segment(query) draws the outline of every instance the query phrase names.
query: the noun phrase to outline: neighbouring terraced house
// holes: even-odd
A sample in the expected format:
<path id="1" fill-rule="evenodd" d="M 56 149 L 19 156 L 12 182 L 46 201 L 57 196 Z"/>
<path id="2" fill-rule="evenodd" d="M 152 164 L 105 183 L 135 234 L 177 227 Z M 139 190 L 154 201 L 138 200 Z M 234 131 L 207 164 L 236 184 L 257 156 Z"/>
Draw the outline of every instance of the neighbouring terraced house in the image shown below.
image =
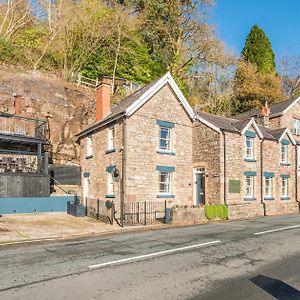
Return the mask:
<path id="1" fill-rule="evenodd" d="M 228 205 L 231 218 L 298 212 L 297 169 L 296 135 L 300 134 L 300 119 L 295 117 L 300 114 L 298 99 L 280 103 L 274 118 L 273 106 L 270 113 L 267 105 L 260 111 L 252 111 L 250 115 L 239 116 L 240 119 L 231 119 L 200 112 L 194 112 L 175 82 L 168 72 L 166 75 L 142 88 L 111 107 L 110 98 L 111 87 L 103 80 L 97 89 L 96 112 L 96 121 L 77 135 L 81 148 L 82 186 L 82 198 L 113 199 L 118 209 L 118 214 L 122 213 L 122 204 L 143 201 L 168 201 L 168 206 L 181 205 L 224 204 Z"/>

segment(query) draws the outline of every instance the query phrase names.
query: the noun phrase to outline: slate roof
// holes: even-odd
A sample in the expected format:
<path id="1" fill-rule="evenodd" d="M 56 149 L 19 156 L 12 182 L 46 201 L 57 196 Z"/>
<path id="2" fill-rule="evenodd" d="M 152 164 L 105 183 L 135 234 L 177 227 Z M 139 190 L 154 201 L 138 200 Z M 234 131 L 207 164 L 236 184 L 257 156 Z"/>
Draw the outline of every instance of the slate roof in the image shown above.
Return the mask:
<path id="1" fill-rule="evenodd" d="M 294 98 L 281 102 L 272 104 L 268 107 L 270 107 L 270 118 L 282 115 L 284 112 L 290 105 L 299 100 L 299 97 L 295 98 Z M 245 119 L 249 118 L 254 117 L 254 118 L 259 117 L 260 111 L 260 109 L 252 109 L 252 110 L 233 116 L 234 118 L 242 120 Z"/>
<path id="2" fill-rule="evenodd" d="M 242 120 L 238 120 L 215 115 L 203 112 L 197 112 L 197 115 L 204 120 L 209 123 L 221 130 L 226 131 L 241 133 L 242 131 L 249 122 L 251 119 Z M 264 139 L 273 140 L 278 140 L 281 136 L 285 129 L 286 128 L 280 130 L 282 130 L 280 136 L 275 130 L 274 132 L 263 126 L 258 126 Z"/>
<path id="3" fill-rule="evenodd" d="M 119 101 L 119 102 L 112 107 L 111 112 L 108 116 L 101 120 L 93 123 L 91 124 L 79 133 L 75 135 L 78 136 L 84 133 L 89 131 L 94 128 L 98 128 L 102 123 L 104 124 L 108 122 L 117 118 L 122 117 L 125 113 L 127 108 L 128 108 L 142 95 L 153 86 L 156 82 L 160 80 L 161 78 L 158 79 L 146 85 L 138 90 L 132 94 Z"/>

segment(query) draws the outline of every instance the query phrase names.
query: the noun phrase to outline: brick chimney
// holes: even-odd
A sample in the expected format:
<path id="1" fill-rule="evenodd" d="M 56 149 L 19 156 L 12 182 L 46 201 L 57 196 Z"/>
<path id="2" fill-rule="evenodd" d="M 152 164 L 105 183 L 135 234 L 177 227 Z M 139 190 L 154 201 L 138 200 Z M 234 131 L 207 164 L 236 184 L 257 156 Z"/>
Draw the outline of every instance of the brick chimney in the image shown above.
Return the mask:
<path id="1" fill-rule="evenodd" d="M 262 125 L 268 128 L 269 127 L 269 123 L 270 109 L 268 105 L 268 102 L 266 101 L 264 106 L 261 108 L 260 115 L 262 119 Z"/>
<path id="2" fill-rule="evenodd" d="M 14 94 L 14 104 L 13 102 L 14 107 L 14 111 L 15 115 L 22 115 L 23 111 L 23 100 L 21 96 Z"/>
<path id="3" fill-rule="evenodd" d="M 106 79 L 102 78 L 100 85 L 97 87 L 96 104 L 96 121 L 99 121 L 103 119 L 110 114 L 111 111 L 110 106 L 110 100 L 111 88 L 110 84 L 108 84 Z"/>

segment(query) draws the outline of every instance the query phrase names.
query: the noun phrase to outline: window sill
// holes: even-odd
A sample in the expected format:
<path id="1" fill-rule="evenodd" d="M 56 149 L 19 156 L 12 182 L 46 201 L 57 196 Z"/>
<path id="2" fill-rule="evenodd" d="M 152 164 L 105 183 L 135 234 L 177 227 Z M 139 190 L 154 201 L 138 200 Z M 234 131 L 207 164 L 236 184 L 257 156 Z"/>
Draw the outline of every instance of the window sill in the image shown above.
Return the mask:
<path id="1" fill-rule="evenodd" d="M 281 200 L 290 200 L 290 197 L 281 197 Z"/>
<path id="2" fill-rule="evenodd" d="M 166 150 L 157 150 L 157 153 L 162 154 L 175 155 L 175 152 L 174 151 Z"/>
<path id="3" fill-rule="evenodd" d="M 250 158 L 245 158 L 244 161 L 249 162 L 255 162 L 258 160 Z"/>
<path id="4" fill-rule="evenodd" d="M 175 198 L 175 195 L 169 194 L 159 194 L 158 193 L 157 198 Z"/>
<path id="5" fill-rule="evenodd" d="M 107 194 L 106 196 L 105 194 L 105 198 L 115 198 L 115 195 L 111 194 Z"/>
<path id="6" fill-rule="evenodd" d="M 89 159 L 93 158 L 93 155 L 90 155 L 86 156 L 86 159 Z"/>
<path id="7" fill-rule="evenodd" d="M 253 201 L 257 199 L 252 197 L 250 197 L 252 198 L 248 197 L 250 198 L 244 198 L 245 201 Z"/>
<path id="8" fill-rule="evenodd" d="M 275 198 L 273 197 L 265 197 L 264 200 L 275 200 Z"/>
<path id="9" fill-rule="evenodd" d="M 292 164 L 289 163 L 281 162 L 281 166 L 290 166 Z"/>
<path id="10" fill-rule="evenodd" d="M 111 148 L 113 149 L 106 150 L 105 153 L 106 154 L 112 153 L 116 151 L 116 149 L 115 148 Z"/>

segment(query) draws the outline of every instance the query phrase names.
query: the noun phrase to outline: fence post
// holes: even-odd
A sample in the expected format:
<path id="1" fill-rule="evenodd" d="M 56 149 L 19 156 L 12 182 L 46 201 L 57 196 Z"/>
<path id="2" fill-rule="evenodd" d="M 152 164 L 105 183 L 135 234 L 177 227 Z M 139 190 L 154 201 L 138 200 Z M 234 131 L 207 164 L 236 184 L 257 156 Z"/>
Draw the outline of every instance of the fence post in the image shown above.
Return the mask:
<path id="1" fill-rule="evenodd" d="M 115 204 L 116 203 L 112 202 L 111 215 L 111 225 L 113 225 L 114 220 L 115 208 Z"/>
<path id="2" fill-rule="evenodd" d="M 140 223 L 140 213 L 139 204 L 141 203 L 137 202 L 137 223 Z"/>
<path id="3" fill-rule="evenodd" d="M 85 213 L 87 217 L 88 215 L 88 199 L 89 198 L 85 197 Z"/>
<path id="4" fill-rule="evenodd" d="M 146 227 L 147 223 L 147 203 L 145 200 L 144 205 L 144 224 Z"/>
<path id="5" fill-rule="evenodd" d="M 97 202 L 97 219 L 99 219 L 99 212 L 100 214 L 99 209 L 100 201 L 98 197 Z"/>

